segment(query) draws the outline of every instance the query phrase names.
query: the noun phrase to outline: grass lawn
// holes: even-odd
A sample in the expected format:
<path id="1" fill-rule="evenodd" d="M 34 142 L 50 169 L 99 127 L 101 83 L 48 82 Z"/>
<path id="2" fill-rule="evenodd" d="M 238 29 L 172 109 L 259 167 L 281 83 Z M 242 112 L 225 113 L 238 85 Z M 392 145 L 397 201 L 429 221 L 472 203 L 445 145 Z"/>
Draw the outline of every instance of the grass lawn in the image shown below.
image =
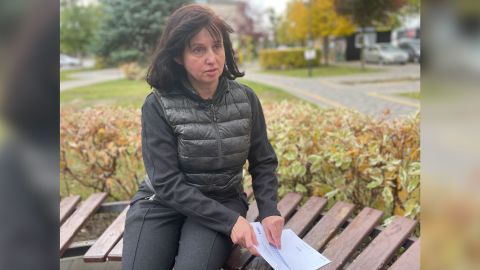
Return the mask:
<path id="1" fill-rule="evenodd" d="M 421 96 L 421 92 L 406 92 L 402 93 L 398 93 L 397 95 L 399 96 L 415 99 L 420 100 Z"/>
<path id="2" fill-rule="evenodd" d="M 90 67 L 92 68 L 79 68 L 64 70 L 60 70 L 60 82 L 69 80 L 73 79 L 70 76 L 71 74 L 81 72 L 95 70 L 98 68 Z"/>
<path id="3" fill-rule="evenodd" d="M 111 105 L 116 106 L 140 108 L 145 98 L 151 90 L 148 84 L 144 81 L 133 81 L 122 79 L 72 89 L 61 92 L 60 96 L 61 106 L 73 106 L 77 108 L 81 108 L 99 105 Z M 263 103 L 274 102 L 280 101 L 285 99 L 290 100 L 299 99 L 294 96 L 280 89 L 270 86 L 246 80 L 240 79 L 239 82 L 246 84 L 255 91 Z"/>
<path id="4" fill-rule="evenodd" d="M 341 75 L 350 75 L 366 73 L 378 72 L 383 71 L 383 69 L 377 68 L 366 68 L 363 70 L 359 67 L 344 66 L 338 65 L 331 65 L 327 67 L 322 66 L 320 67 L 316 67 L 312 69 L 312 77 L 340 76 Z M 308 78 L 308 68 L 300 68 L 302 69 L 279 70 L 265 70 L 261 73 L 265 73 L 277 75 L 281 75 L 295 77 Z"/>
<path id="5" fill-rule="evenodd" d="M 148 84 L 144 81 L 132 81 L 124 79 L 117 80 L 100 83 L 72 89 L 60 92 L 60 100 L 61 106 L 74 106 L 78 108 L 81 108 L 100 105 L 108 105 L 140 108 L 146 96 L 150 91 Z"/>

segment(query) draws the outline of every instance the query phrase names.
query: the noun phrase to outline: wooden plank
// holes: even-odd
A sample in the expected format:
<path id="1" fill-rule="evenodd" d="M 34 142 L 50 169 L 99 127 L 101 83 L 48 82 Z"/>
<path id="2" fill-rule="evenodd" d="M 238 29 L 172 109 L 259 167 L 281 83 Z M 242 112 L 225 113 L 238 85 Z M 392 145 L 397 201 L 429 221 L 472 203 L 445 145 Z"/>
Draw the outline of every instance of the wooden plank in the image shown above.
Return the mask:
<path id="1" fill-rule="evenodd" d="M 353 204 L 342 202 L 337 202 L 320 220 L 307 234 L 303 239 L 307 243 L 315 249 L 319 250 L 325 246 L 327 242 L 331 239 L 336 232 L 346 221 L 351 214 L 355 207 Z"/>
<path id="2" fill-rule="evenodd" d="M 396 261 L 389 269 L 390 270 L 420 270 L 420 239 L 419 239 L 413 243 Z"/>
<path id="3" fill-rule="evenodd" d="M 76 234 L 91 215 L 93 215 L 100 206 L 102 202 L 106 199 L 108 193 L 96 193 L 91 195 L 88 199 L 84 201 L 81 205 L 65 222 L 60 229 L 60 258 Z"/>
<path id="4" fill-rule="evenodd" d="M 287 223 L 284 227 L 290 229 L 296 234 L 302 237 L 320 215 L 322 210 L 327 205 L 327 200 L 319 197 L 313 196 L 303 205 Z"/>
<path id="5" fill-rule="evenodd" d="M 241 269 L 252 259 L 253 255 L 245 249 L 239 246 L 235 246 L 226 262 L 224 267 L 227 269 Z M 292 192 L 285 195 L 282 199 L 278 204 L 278 209 L 281 215 L 287 220 L 293 213 L 300 202 L 302 198 L 301 194 Z M 249 216 L 247 212 L 247 219 L 251 222 L 255 220 L 248 219 Z M 258 217 L 258 212 L 256 212 L 256 213 Z M 254 205 L 252 203 L 250 206 Z"/>
<path id="6" fill-rule="evenodd" d="M 340 269 L 348 259 L 349 256 L 355 251 L 362 241 L 373 229 L 381 218 L 383 214 L 381 211 L 370 208 L 364 208 L 338 237 L 333 239 L 331 242 L 323 252 L 323 255 L 330 259 L 332 262 L 321 269 L 326 270 Z"/>
<path id="7" fill-rule="evenodd" d="M 79 195 L 73 195 L 75 196 L 70 196 L 65 198 L 61 200 L 60 205 L 60 225 L 64 223 L 64 222 L 70 215 L 75 210 L 75 206 L 80 202 L 81 198 Z"/>
<path id="8" fill-rule="evenodd" d="M 397 217 L 394 221 L 373 240 L 347 268 L 347 270 L 380 269 L 384 267 L 384 266 L 395 252 L 409 236 L 415 227 L 416 223 L 415 221 L 404 217 Z"/>
<path id="9" fill-rule="evenodd" d="M 84 262 L 104 262 L 107 256 L 110 251 L 122 236 L 123 234 L 126 215 L 129 207 L 127 206 L 114 221 L 104 232 L 97 240 L 91 248 L 87 251 L 83 257 Z"/>
<path id="10" fill-rule="evenodd" d="M 298 205 L 301 201 L 303 196 L 299 193 L 298 193 L 291 192 L 286 194 L 278 204 L 278 209 L 280 213 L 285 219 L 285 221 L 288 221 L 296 209 Z"/>
<path id="11" fill-rule="evenodd" d="M 320 216 L 322 210 L 325 206 L 328 200 L 314 196 L 313 196 L 302 206 L 286 224 L 285 227 L 286 229 L 290 229 L 294 232 L 301 237 L 311 226 L 316 219 Z M 261 270 L 266 270 L 271 268 L 267 262 L 261 257 L 255 257 L 244 269 Z"/>
<path id="12" fill-rule="evenodd" d="M 122 259 L 123 242 L 123 238 L 121 238 L 108 255 L 108 260 L 111 261 L 121 261 Z"/>

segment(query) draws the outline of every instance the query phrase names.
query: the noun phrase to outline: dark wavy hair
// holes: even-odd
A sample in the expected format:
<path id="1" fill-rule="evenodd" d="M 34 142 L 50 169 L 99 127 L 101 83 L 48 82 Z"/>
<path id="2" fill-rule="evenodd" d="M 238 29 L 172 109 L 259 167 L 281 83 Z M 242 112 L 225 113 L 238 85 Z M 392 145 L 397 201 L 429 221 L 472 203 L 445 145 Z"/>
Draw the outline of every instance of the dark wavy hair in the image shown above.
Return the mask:
<path id="1" fill-rule="evenodd" d="M 174 59 L 182 56 L 186 47 L 189 46 L 191 39 L 205 27 L 216 40 L 222 37 L 225 51 L 225 64 L 222 75 L 232 80 L 238 77 L 244 76 L 244 72 L 240 72 L 234 58 L 234 52 L 229 35 L 233 30 L 225 21 L 218 16 L 209 8 L 205 6 L 197 4 L 190 4 L 177 9 L 169 18 L 159 41 L 153 57 L 152 62 L 148 69 L 146 79 L 147 83 L 154 88 L 167 91 L 171 89 L 180 78 L 185 75 L 185 70 L 183 66 L 177 63 Z"/>

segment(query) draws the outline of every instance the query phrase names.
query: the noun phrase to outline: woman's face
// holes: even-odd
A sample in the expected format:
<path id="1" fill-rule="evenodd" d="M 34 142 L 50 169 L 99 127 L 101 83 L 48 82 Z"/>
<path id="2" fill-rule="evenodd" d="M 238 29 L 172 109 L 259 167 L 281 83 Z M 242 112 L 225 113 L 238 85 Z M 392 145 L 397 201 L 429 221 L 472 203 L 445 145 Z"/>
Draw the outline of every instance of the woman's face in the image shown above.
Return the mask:
<path id="1" fill-rule="evenodd" d="M 184 66 L 186 70 L 188 78 L 192 84 L 209 85 L 217 83 L 220 76 L 222 74 L 225 62 L 225 53 L 222 39 L 217 40 L 210 34 L 206 28 L 204 28 L 192 38 L 190 42 L 190 46 L 187 46 L 183 54 L 183 58 L 176 61 Z"/>

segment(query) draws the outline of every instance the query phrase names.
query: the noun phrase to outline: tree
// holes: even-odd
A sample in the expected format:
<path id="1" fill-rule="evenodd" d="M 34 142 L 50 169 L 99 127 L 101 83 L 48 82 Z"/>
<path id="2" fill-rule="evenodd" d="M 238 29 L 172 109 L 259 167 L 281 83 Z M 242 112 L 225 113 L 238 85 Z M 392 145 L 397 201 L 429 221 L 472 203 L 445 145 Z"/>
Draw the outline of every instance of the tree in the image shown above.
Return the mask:
<path id="1" fill-rule="evenodd" d="M 89 5 L 87 6 L 80 4 L 78 0 L 62 0 L 60 8 L 60 51 L 64 53 L 75 55 L 81 58 L 87 53 L 88 53 L 94 37 L 95 31 L 98 25 L 99 11 L 98 6 Z"/>
<path id="2" fill-rule="evenodd" d="M 314 35 L 323 38 L 323 50 L 324 62 L 328 67 L 329 59 L 329 38 L 332 36 L 344 36 L 349 35 L 355 32 L 356 28 L 349 18 L 340 15 L 335 11 L 334 6 L 334 0 L 312 0 L 312 13 L 316 15 L 312 17 L 312 31 Z"/>
<path id="3" fill-rule="evenodd" d="M 305 42 L 308 34 L 308 10 L 301 0 L 294 0 L 289 2 L 287 10 L 286 20 L 284 24 L 287 41 L 294 42 L 296 41 Z"/>
<path id="4" fill-rule="evenodd" d="M 405 5 L 407 0 L 335 0 L 335 8 L 338 13 L 350 17 L 353 22 L 359 26 L 361 30 L 360 34 L 361 46 L 361 66 L 363 69 L 365 65 L 364 60 L 364 36 L 363 32 L 366 27 L 371 27 L 388 24 L 392 22 L 392 18 L 399 9 Z"/>
<path id="5" fill-rule="evenodd" d="M 172 12 L 184 4 L 189 3 L 189 0 L 152 0 L 148 1 L 140 0 L 103 0 L 103 18 L 97 36 L 95 47 L 96 54 L 105 60 L 110 64 L 117 64 L 122 62 L 135 61 L 144 62 L 147 55 L 151 54 L 156 45 L 157 41 L 160 37 L 168 17 Z"/>
<path id="6" fill-rule="evenodd" d="M 281 30 L 279 34 L 282 40 L 289 41 L 299 41 L 303 43 L 307 38 L 309 30 L 313 39 L 319 38 L 323 38 L 323 53 L 325 65 L 328 65 L 329 49 L 328 43 L 331 36 L 342 36 L 351 34 L 355 31 L 355 27 L 349 18 L 337 14 L 334 8 L 334 0 L 310 0 L 311 2 L 307 5 L 301 0 L 295 0 L 289 3 L 286 19 L 281 26 Z"/>

